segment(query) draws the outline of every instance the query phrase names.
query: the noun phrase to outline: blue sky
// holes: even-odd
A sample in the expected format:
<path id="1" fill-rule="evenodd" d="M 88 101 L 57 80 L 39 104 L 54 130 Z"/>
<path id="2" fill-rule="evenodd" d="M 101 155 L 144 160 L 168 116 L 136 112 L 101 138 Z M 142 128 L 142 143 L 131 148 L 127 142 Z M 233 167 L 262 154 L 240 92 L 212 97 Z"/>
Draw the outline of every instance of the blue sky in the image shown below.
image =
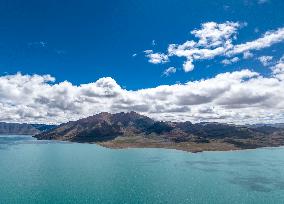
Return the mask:
<path id="1" fill-rule="evenodd" d="M 1 38 L 0 45 L 0 66 L 2 75 L 6 73 L 12 74 L 19 71 L 26 74 L 50 74 L 60 81 L 67 80 L 75 84 L 94 82 L 101 77 L 111 76 L 122 86 L 128 89 L 134 89 L 153 87 L 163 84 L 170 84 L 211 77 L 226 71 L 238 70 L 247 66 L 262 73 L 270 72 L 255 59 L 241 61 L 230 66 L 220 64 L 222 58 L 210 60 L 203 60 L 195 63 L 195 69 L 191 72 L 186 73 L 182 71 L 182 59 L 173 58 L 170 63 L 154 65 L 148 62 L 143 52 L 145 50 L 164 51 L 170 43 L 181 43 L 195 38 L 189 32 L 194 29 L 199 28 L 202 23 L 213 21 L 219 23 L 229 21 L 247 23 L 246 27 L 240 29 L 236 43 L 246 42 L 260 37 L 264 32 L 284 26 L 284 3 L 280 0 L 270 0 L 261 2 L 256 0 L 223 1 L 219 0 L 213 1 L 204 0 L 192 1 L 183 0 L 179 1 L 162 0 L 150 1 L 146 0 L 140 1 L 67 1 L 12 1 L 0 1 L 0 34 Z M 265 49 L 255 52 L 258 55 L 279 55 L 283 52 L 284 44 L 280 43 Z M 176 67 L 178 71 L 167 77 L 161 76 L 164 70 L 172 66 Z M 151 45 L 154 39 L 155 46 Z M 131 56 L 136 53 L 136 57 Z"/>
<path id="2" fill-rule="evenodd" d="M 193 122 L 208 121 L 242 123 L 267 123 L 284 122 L 284 0 L 181 0 L 177 1 L 171 0 L 127 0 L 58 1 L 18 0 L 0 0 L 0 121 L 13 122 L 46 123 L 60 123 L 81 118 L 104 111 L 110 112 L 135 111 L 160 120 L 184 121 L 189 120 Z"/>

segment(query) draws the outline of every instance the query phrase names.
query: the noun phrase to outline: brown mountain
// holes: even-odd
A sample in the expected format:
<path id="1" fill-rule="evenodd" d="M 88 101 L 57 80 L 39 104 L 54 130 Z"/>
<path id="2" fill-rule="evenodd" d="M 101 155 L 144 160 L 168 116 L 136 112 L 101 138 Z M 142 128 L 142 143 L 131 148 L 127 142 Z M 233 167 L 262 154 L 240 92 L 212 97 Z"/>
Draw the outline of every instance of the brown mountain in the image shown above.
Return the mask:
<path id="1" fill-rule="evenodd" d="M 56 128 L 41 134 L 34 136 L 39 139 L 50 139 L 65 140 L 81 142 L 91 142 L 106 141 L 114 139 L 119 136 L 130 134 L 136 134 L 143 133 L 147 128 L 152 126 L 155 122 L 155 121 L 147 117 L 138 114 L 134 112 L 126 113 L 122 113 L 112 114 L 103 112 L 99 114 L 78 120 L 79 121 L 73 121 L 60 125 Z"/>
<path id="2" fill-rule="evenodd" d="M 137 147 L 157 147 L 178 149 L 195 152 L 206 150 L 225 150 L 244 149 L 271 146 L 277 146 L 284 145 L 284 129 L 267 125 L 261 126 L 240 126 L 222 123 L 205 123 L 177 122 L 170 122 L 156 121 L 150 118 L 134 112 L 113 114 L 107 113 L 102 113 L 82 119 L 62 124 L 55 128 L 36 135 L 34 136 L 39 139 L 58 140 L 80 142 L 97 143 L 104 146 L 114 148 Z"/>

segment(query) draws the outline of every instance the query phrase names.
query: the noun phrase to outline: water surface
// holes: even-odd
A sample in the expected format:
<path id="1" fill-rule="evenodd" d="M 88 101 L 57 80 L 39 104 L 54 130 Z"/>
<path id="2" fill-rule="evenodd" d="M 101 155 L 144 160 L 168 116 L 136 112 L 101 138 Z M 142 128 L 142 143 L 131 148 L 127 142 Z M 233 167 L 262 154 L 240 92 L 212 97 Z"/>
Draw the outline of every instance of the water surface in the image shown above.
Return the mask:
<path id="1" fill-rule="evenodd" d="M 29 136 L 0 136 L 0 203 L 8 204 L 13 203 L 25 204 L 42 203 L 72 203 L 76 204 L 87 203 L 157 203 L 238 204 L 255 204 L 284 203 L 284 148 L 269 148 L 252 150 L 225 152 L 206 152 L 194 154 L 180 151 L 163 149 L 130 149 L 116 150 L 104 148 L 93 144 L 84 144 L 49 141 L 37 141 Z"/>

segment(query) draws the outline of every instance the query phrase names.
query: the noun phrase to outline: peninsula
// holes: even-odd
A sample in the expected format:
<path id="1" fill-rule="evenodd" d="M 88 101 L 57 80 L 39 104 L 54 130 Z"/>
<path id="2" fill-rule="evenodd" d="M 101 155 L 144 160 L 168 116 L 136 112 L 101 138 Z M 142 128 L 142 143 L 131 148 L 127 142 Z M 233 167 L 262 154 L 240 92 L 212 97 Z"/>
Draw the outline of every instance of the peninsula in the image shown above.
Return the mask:
<path id="1" fill-rule="evenodd" d="M 108 148 L 165 148 L 174 149 L 192 152 L 209 151 L 222 151 L 248 149 L 253 149 L 261 147 L 274 147 L 284 145 L 284 129 L 281 124 L 275 125 L 235 125 L 223 123 L 204 123 L 178 122 L 172 122 L 156 121 L 148 117 L 139 114 L 135 112 L 123 113 L 114 114 L 108 113 L 102 113 L 75 121 L 65 123 L 48 130 L 35 135 L 34 137 L 40 140 L 55 140 L 76 142 L 85 143 L 95 143 Z"/>

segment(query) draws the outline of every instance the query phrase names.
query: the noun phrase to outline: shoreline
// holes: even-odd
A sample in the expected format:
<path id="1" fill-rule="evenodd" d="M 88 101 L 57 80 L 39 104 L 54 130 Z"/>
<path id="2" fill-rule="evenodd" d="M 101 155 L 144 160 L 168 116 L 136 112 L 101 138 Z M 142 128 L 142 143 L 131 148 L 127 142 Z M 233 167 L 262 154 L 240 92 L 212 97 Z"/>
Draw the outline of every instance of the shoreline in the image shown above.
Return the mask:
<path id="1" fill-rule="evenodd" d="M 73 143 L 90 144 L 95 144 L 105 148 L 114 149 L 138 149 L 147 148 L 162 149 L 175 150 L 192 153 L 211 152 L 232 152 L 237 151 L 252 150 L 264 148 L 277 148 L 282 146 L 284 145 L 280 145 L 268 146 L 270 145 L 251 148 L 243 148 L 237 147 L 232 144 L 218 141 L 217 142 L 201 143 L 187 142 L 179 143 L 167 142 L 163 142 L 155 140 L 153 140 L 145 142 L 123 142 L 124 138 L 123 139 L 119 138 L 114 140 L 101 142 L 92 142 L 76 141 L 64 140 L 52 139 L 50 140 L 56 141 Z M 37 138 L 33 136 L 31 136 L 38 140 L 42 140 Z"/>
<path id="2" fill-rule="evenodd" d="M 250 151 L 260 149 L 267 149 L 282 148 L 280 147 L 284 148 L 284 145 L 276 146 L 272 146 L 260 147 L 245 149 L 238 149 L 220 150 L 209 150 L 193 151 L 180 149 L 168 147 L 136 147 L 132 146 L 124 147 L 111 147 L 102 145 L 98 143 L 80 143 L 83 144 L 94 144 L 99 145 L 99 146 L 104 148 L 116 150 L 131 149 L 159 149 L 172 150 L 186 152 L 196 154 L 196 153 L 211 152 L 235 152 Z M 73 143 L 72 141 L 71 143 Z"/>
<path id="3" fill-rule="evenodd" d="M 260 149 L 280 148 L 283 147 L 284 149 L 284 145 L 274 146 L 268 146 L 252 148 L 243 149 L 241 148 L 235 148 L 223 150 L 219 149 L 211 150 L 206 150 L 206 149 L 198 151 L 195 151 L 183 149 L 173 147 L 169 147 L 165 146 L 164 147 L 156 146 L 130 146 L 118 147 L 108 146 L 104 144 L 99 143 L 87 142 L 77 142 L 65 141 L 68 142 L 73 143 L 90 144 L 94 144 L 99 145 L 99 146 L 104 148 L 116 150 L 131 149 L 157 149 L 174 150 L 179 151 L 196 154 L 196 153 L 209 152 L 233 152 L 250 151 Z"/>

